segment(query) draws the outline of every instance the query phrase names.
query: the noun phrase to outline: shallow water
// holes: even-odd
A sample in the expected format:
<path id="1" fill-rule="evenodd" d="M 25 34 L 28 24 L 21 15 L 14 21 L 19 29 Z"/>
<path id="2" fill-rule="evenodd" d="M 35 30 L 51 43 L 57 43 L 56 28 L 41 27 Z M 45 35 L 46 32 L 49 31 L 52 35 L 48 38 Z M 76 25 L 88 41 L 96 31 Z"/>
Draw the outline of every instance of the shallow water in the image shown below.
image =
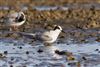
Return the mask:
<path id="1" fill-rule="evenodd" d="M 82 67 L 99 67 L 100 63 L 100 43 L 98 42 L 91 43 L 81 44 L 71 44 L 67 45 L 66 43 L 64 44 L 60 43 L 60 44 L 55 43 L 50 46 L 47 47 L 42 44 L 43 43 L 38 43 L 36 42 L 33 44 L 24 43 L 23 40 L 16 40 L 5 38 L 1 38 L 0 41 L 0 53 L 1 53 L 6 56 L 5 58 L 1 58 L 0 61 L 0 67 L 10 67 L 8 66 L 13 65 L 15 67 L 20 67 L 24 66 L 31 67 L 63 67 L 61 66 L 68 67 L 76 67 L 75 63 L 79 61 L 80 61 Z M 68 61 L 64 55 L 59 55 L 55 53 L 55 50 L 64 51 L 72 52 L 74 56 L 77 59 L 73 61 Z M 84 55 L 87 59 L 88 60 L 83 60 L 82 58 Z M 38 50 L 42 50 L 44 52 L 38 52 Z M 5 51 L 7 51 L 7 54 L 4 54 Z M 98 51 L 95 50 L 98 49 Z M 71 65 L 68 64 L 70 63 Z"/>

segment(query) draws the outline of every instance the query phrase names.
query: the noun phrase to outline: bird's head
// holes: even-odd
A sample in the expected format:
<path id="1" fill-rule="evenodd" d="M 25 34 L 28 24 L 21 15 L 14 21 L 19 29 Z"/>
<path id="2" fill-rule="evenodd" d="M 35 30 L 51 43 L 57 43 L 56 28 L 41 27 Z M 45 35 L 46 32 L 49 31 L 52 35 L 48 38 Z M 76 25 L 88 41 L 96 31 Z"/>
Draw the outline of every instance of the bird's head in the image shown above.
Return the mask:
<path id="1" fill-rule="evenodd" d="M 58 30 L 62 31 L 62 27 L 58 25 L 54 25 L 54 29 L 52 30 Z"/>
<path id="2" fill-rule="evenodd" d="M 19 12 L 18 15 L 17 19 L 16 17 L 17 21 L 22 22 L 20 21 L 25 21 L 26 20 L 25 15 L 23 12 Z"/>
<path id="3" fill-rule="evenodd" d="M 19 16 L 24 18 L 25 16 L 26 15 L 22 12 L 19 12 L 18 14 Z"/>

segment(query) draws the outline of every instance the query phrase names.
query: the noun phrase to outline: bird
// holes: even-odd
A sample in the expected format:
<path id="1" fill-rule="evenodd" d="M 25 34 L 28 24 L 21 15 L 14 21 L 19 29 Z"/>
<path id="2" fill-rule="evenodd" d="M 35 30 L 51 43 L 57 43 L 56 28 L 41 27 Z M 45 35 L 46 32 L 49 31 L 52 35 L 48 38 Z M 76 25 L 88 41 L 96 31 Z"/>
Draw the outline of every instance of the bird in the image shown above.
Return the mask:
<path id="1" fill-rule="evenodd" d="M 3 17 L 3 22 L 5 26 L 10 27 L 10 31 L 14 30 L 12 29 L 16 30 L 16 28 L 17 28 L 25 23 L 26 19 L 25 15 L 21 10 L 20 12 L 16 12 L 10 13 Z"/>
<path id="2" fill-rule="evenodd" d="M 62 30 L 61 26 L 57 25 L 55 25 L 53 30 L 47 31 L 45 31 L 45 32 L 41 34 L 41 41 L 42 39 L 44 43 L 50 43 L 48 44 L 55 42 L 57 39 Z"/>
<path id="3" fill-rule="evenodd" d="M 42 33 L 33 34 L 31 33 L 25 33 L 17 32 L 23 36 L 37 40 L 44 43 L 44 45 L 50 45 L 56 41 L 59 35 L 62 31 L 62 27 L 58 25 L 54 25 L 54 28 L 51 30 L 42 32 Z"/>

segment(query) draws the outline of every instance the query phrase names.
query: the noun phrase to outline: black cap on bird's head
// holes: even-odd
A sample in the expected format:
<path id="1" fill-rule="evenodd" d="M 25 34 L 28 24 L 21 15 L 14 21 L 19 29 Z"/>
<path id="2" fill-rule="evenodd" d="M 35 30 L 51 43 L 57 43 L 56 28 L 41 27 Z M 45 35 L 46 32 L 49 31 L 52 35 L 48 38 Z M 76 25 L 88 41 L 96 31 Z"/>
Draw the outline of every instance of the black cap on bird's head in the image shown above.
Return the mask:
<path id="1" fill-rule="evenodd" d="M 61 31 L 62 31 L 62 30 L 61 26 L 58 25 L 54 25 L 54 30 L 58 30 L 57 29 Z"/>
<path id="2" fill-rule="evenodd" d="M 19 12 L 18 17 L 16 17 L 16 21 L 22 22 L 20 21 L 25 21 L 26 17 L 25 19 L 25 16 L 23 12 Z"/>
<path id="3" fill-rule="evenodd" d="M 25 14 L 23 12 L 19 12 L 20 18 L 21 16 L 24 20 L 25 18 Z"/>

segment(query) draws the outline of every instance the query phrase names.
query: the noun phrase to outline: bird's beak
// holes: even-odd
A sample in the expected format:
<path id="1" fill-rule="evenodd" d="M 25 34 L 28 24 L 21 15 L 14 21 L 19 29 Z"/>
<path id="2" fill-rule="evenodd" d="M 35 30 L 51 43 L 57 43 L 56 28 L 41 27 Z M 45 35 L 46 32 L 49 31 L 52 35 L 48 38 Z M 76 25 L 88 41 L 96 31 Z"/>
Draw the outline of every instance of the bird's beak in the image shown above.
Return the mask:
<path id="1" fill-rule="evenodd" d="M 67 33 L 63 30 L 62 31 L 63 33 Z"/>

